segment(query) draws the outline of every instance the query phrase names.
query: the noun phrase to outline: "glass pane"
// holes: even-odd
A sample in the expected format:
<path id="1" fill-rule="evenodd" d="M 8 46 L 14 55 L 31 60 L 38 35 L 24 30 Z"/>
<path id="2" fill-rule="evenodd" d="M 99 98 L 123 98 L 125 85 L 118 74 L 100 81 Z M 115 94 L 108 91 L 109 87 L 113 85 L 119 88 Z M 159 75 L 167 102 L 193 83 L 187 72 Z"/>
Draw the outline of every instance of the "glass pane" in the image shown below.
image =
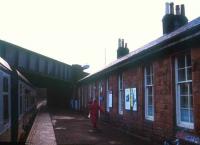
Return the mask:
<path id="1" fill-rule="evenodd" d="M 8 95 L 4 95 L 3 98 L 3 115 L 4 119 L 3 117 L 4 121 L 4 124 L 8 122 L 9 114 L 9 110 L 8 106 L 9 108 L 8 103 Z"/>
<path id="2" fill-rule="evenodd" d="M 188 103 L 189 105 L 188 100 L 188 96 L 180 96 L 180 106 L 184 108 L 189 108 Z"/>
<path id="3" fill-rule="evenodd" d="M 193 110 L 190 110 L 190 122 L 194 122 L 193 115 Z"/>
<path id="4" fill-rule="evenodd" d="M 185 69 L 179 69 L 178 72 L 178 81 L 185 81 Z"/>
<path id="5" fill-rule="evenodd" d="M 146 85 L 152 85 L 152 77 L 150 76 L 146 76 Z"/>
<path id="6" fill-rule="evenodd" d="M 189 96 L 190 102 L 189 101 L 190 107 L 191 108 L 193 108 L 193 96 Z"/>
<path id="7" fill-rule="evenodd" d="M 187 66 L 191 66 L 191 55 L 187 55 Z"/>
<path id="8" fill-rule="evenodd" d="M 152 105 L 152 96 L 148 96 L 148 105 Z"/>
<path id="9" fill-rule="evenodd" d="M 189 83 L 189 94 L 192 95 L 192 83 Z"/>
<path id="10" fill-rule="evenodd" d="M 4 92 L 8 92 L 8 78 L 4 77 L 3 80 L 3 90 Z"/>
<path id="11" fill-rule="evenodd" d="M 191 68 L 187 68 L 187 80 L 192 80 L 192 68 L 190 67 Z"/>
<path id="12" fill-rule="evenodd" d="M 188 122 L 189 122 L 189 110 L 187 109 L 181 109 L 181 121 Z"/>
<path id="13" fill-rule="evenodd" d="M 185 66 L 185 56 L 183 55 L 182 57 L 181 55 L 178 59 L 178 68 L 184 68 Z"/>
<path id="14" fill-rule="evenodd" d="M 178 84 L 180 85 L 180 95 L 188 95 L 189 91 L 188 93 L 188 84 L 187 83 Z"/>
<path id="15" fill-rule="evenodd" d="M 150 67 L 146 67 L 146 75 L 150 75 Z"/>
<path id="16" fill-rule="evenodd" d="M 153 116 L 153 108 L 150 104 L 148 107 L 148 116 Z"/>
<path id="17" fill-rule="evenodd" d="M 147 89 L 147 95 L 152 95 L 152 86 L 148 86 Z"/>

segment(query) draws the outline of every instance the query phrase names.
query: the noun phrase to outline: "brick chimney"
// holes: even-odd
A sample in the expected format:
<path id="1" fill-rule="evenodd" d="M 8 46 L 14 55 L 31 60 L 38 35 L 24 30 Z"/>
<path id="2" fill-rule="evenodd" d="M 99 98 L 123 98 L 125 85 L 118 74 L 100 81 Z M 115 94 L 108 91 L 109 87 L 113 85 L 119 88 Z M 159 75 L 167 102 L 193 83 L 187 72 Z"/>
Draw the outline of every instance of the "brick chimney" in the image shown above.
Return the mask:
<path id="1" fill-rule="evenodd" d="M 117 54 L 117 58 L 120 58 L 128 54 L 129 53 L 129 49 L 127 48 L 127 44 L 126 42 L 124 46 L 124 39 L 118 39 L 118 45 Z"/>
<path id="2" fill-rule="evenodd" d="M 163 34 L 167 34 L 170 33 L 184 25 L 188 23 L 188 20 L 186 16 L 185 15 L 185 8 L 183 4 L 179 5 L 176 5 L 175 9 L 176 13 L 175 15 L 174 12 L 174 3 L 166 3 L 165 6 L 165 14 L 162 20 L 163 24 Z"/>

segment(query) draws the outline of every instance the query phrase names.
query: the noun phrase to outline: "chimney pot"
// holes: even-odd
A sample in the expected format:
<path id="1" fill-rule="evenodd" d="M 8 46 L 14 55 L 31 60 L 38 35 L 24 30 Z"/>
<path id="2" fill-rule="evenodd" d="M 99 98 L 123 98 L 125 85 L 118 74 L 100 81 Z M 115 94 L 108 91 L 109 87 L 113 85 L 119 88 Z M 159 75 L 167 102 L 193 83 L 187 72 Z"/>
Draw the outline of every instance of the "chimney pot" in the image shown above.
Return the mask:
<path id="1" fill-rule="evenodd" d="M 170 3 L 170 14 L 174 14 L 174 3 L 172 3 L 174 2 Z"/>
<path id="2" fill-rule="evenodd" d="M 170 5 L 167 1 L 165 4 L 165 14 L 170 14 Z"/>
<path id="3" fill-rule="evenodd" d="M 181 4 L 181 15 L 184 16 L 185 16 L 185 9 L 184 4 Z"/>
<path id="4" fill-rule="evenodd" d="M 118 48 L 122 47 L 121 46 L 121 39 L 119 37 L 118 42 Z"/>
<path id="5" fill-rule="evenodd" d="M 127 43 L 125 43 L 125 48 L 127 48 Z"/>
<path id="6" fill-rule="evenodd" d="M 179 5 L 176 5 L 176 15 L 180 15 L 180 9 Z"/>
<path id="7" fill-rule="evenodd" d="M 124 48 L 124 39 L 122 39 L 122 48 Z"/>

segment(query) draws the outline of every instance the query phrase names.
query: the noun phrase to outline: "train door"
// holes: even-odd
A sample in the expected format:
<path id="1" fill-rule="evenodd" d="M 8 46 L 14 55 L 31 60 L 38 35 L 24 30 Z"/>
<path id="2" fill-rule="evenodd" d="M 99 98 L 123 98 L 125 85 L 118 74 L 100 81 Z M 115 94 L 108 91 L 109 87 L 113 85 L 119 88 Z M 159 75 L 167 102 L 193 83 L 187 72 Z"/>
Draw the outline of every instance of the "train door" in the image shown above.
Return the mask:
<path id="1" fill-rule="evenodd" d="M 1 97 L 0 104 L 1 102 L 0 107 L 1 107 L 0 110 L 2 110 L 0 114 L 0 118 L 1 124 L 2 125 L 1 130 L 2 132 L 8 128 L 10 127 L 11 119 L 11 101 L 10 103 L 11 98 L 11 94 L 10 89 L 11 89 L 10 84 L 10 75 L 2 71 L 0 71 L 0 99 Z"/>

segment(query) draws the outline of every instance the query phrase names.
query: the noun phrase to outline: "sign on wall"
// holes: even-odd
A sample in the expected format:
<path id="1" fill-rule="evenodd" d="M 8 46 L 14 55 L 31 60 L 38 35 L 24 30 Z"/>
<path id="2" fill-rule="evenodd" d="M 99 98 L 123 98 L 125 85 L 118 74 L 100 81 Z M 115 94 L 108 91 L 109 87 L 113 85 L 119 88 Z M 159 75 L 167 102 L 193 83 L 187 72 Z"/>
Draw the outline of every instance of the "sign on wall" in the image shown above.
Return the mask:
<path id="1" fill-rule="evenodd" d="M 125 109 L 127 110 L 131 110 L 132 108 L 133 111 L 137 111 L 137 101 L 136 88 L 129 88 L 125 89 Z"/>
<path id="2" fill-rule="evenodd" d="M 109 102 L 108 100 L 109 104 L 109 107 L 112 107 L 112 91 L 110 91 L 109 94 Z"/>
<path id="3" fill-rule="evenodd" d="M 130 94 L 131 98 L 132 106 L 131 106 L 133 111 L 137 111 L 137 101 L 136 88 L 131 88 L 130 90 Z"/>
<path id="4" fill-rule="evenodd" d="M 131 107 L 130 103 L 131 105 L 130 94 L 130 89 L 128 88 L 129 89 L 125 89 L 125 108 L 126 110 L 130 110 L 130 105 Z"/>

